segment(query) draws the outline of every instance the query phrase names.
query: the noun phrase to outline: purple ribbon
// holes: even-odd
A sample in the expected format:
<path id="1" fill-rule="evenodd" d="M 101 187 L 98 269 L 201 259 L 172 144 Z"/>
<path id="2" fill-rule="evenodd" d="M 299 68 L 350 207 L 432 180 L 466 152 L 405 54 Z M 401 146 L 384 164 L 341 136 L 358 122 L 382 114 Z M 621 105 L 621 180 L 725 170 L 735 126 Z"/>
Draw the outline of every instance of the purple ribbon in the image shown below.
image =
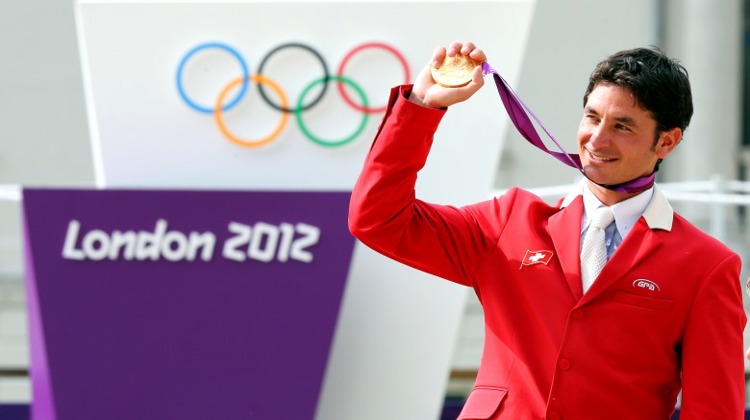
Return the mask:
<path id="1" fill-rule="evenodd" d="M 499 93 L 505 108 L 511 120 L 518 131 L 528 142 L 567 165 L 577 169 L 586 177 L 579 155 L 567 153 L 534 113 L 517 95 L 506 81 L 486 62 L 482 62 L 483 74 L 492 74 Z M 609 185 L 597 184 L 614 191 L 628 193 L 636 193 L 644 191 L 654 186 L 655 171 L 647 176 L 643 176 L 621 184 Z M 547 148 L 537 132 L 529 116 L 539 125 L 553 142 L 562 152 L 551 151 Z"/>

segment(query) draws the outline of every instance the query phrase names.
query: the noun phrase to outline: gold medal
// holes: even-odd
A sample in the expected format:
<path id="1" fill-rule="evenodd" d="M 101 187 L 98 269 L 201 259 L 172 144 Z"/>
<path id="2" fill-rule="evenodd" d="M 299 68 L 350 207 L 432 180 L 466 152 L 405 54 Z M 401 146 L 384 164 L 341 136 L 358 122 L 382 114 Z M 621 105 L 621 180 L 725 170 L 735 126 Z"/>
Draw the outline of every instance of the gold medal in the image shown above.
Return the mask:
<path id="1" fill-rule="evenodd" d="M 431 69 L 432 76 L 436 83 L 442 86 L 452 88 L 466 86 L 472 79 L 472 74 L 474 69 L 479 63 L 468 56 L 457 54 L 452 57 L 446 55 L 440 67 Z"/>

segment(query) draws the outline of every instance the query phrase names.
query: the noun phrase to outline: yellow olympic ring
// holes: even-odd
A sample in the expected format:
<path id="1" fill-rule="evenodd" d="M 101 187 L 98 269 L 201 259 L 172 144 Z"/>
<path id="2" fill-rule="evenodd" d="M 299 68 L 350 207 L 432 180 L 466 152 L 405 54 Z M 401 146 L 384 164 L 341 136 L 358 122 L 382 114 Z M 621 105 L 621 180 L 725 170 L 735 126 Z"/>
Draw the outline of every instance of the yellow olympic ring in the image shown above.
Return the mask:
<path id="1" fill-rule="evenodd" d="M 228 130 L 223 120 L 222 111 L 224 100 L 232 88 L 247 80 L 243 77 L 239 77 L 228 84 L 221 92 L 218 97 L 213 111 L 216 123 L 220 131 L 224 135 L 232 142 L 243 147 L 253 148 L 262 146 L 271 142 L 281 134 L 285 127 L 289 118 L 289 114 L 285 112 L 281 113 L 282 117 L 280 122 L 271 134 L 262 138 L 253 140 L 243 139 L 236 136 Z M 281 102 L 281 106 L 285 108 L 289 106 L 288 99 L 278 84 L 266 77 L 258 74 L 254 74 L 250 76 L 250 80 L 255 83 L 268 85 L 278 96 Z"/>

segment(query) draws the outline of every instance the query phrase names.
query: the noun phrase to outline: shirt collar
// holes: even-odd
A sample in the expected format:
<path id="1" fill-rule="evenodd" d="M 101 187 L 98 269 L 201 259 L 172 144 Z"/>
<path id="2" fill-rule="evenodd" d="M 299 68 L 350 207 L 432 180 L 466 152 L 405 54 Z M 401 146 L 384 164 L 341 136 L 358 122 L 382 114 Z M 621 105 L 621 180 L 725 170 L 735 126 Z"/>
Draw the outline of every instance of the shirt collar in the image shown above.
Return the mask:
<path id="1" fill-rule="evenodd" d="M 637 195 L 610 206 L 610 208 L 614 214 L 614 220 L 621 237 L 623 240 L 646 209 L 653 195 L 653 187 Z M 591 215 L 599 207 L 604 205 L 599 200 L 588 187 L 588 182 L 587 186 L 583 188 L 583 193 L 584 211 L 582 227 L 588 227 L 590 221 L 588 215 Z"/>
<path id="2" fill-rule="evenodd" d="M 674 213 L 670 204 L 659 187 L 655 185 L 654 187 L 640 194 L 623 201 L 612 206 L 618 230 L 623 239 L 642 214 L 650 229 L 671 230 Z M 583 178 L 565 198 L 560 207 L 566 207 L 579 196 L 583 196 L 584 210 L 582 229 L 588 227 L 587 213 L 593 212 L 595 208 L 602 204 L 593 194 L 588 187 L 588 180 Z"/>

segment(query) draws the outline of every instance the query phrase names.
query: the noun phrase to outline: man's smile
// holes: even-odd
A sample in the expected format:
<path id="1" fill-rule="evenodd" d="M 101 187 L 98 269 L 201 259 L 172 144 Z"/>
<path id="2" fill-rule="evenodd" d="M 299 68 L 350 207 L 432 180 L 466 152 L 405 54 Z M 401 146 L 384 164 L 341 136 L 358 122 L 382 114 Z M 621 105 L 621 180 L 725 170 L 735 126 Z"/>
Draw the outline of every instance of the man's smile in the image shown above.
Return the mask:
<path id="1" fill-rule="evenodd" d="M 590 161 L 594 163 L 602 163 L 611 162 L 617 160 L 616 158 L 607 157 L 600 155 L 595 154 L 589 150 L 587 149 L 586 148 L 587 155 Z"/>

